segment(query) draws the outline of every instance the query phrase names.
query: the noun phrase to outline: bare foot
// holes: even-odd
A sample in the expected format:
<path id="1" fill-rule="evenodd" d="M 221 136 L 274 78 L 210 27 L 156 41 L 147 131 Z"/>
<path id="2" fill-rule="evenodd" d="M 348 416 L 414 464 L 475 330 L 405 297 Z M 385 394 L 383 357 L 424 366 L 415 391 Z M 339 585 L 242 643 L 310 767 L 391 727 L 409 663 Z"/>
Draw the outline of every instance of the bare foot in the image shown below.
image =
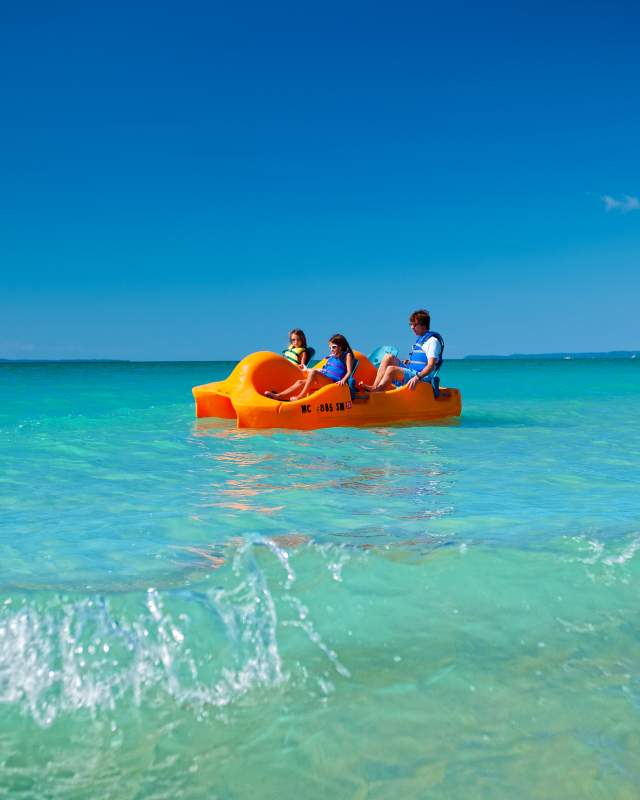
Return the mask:
<path id="1" fill-rule="evenodd" d="M 358 384 L 358 388 L 368 392 L 374 391 L 375 389 L 376 388 L 372 385 L 367 385 L 363 382 L 361 380 Z"/>
<path id="2" fill-rule="evenodd" d="M 273 391 L 265 391 L 264 394 L 267 397 L 275 400 L 279 400 L 280 399 L 277 393 Z"/>

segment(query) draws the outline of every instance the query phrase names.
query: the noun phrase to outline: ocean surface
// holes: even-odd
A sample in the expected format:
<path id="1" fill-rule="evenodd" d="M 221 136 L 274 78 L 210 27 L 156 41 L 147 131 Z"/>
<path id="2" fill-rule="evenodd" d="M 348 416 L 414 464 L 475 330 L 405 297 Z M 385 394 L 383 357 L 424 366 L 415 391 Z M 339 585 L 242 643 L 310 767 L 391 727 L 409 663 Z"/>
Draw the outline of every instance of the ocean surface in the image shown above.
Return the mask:
<path id="1" fill-rule="evenodd" d="M 449 361 L 442 381 L 463 391 L 462 419 L 424 426 L 265 432 L 237 431 L 229 421 L 195 420 L 191 386 L 227 376 L 231 363 L 68 363 L 0 364 L 0 798 L 255 800 L 259 798 L 447 799 L 638 799 L 640 791 L 640 360 Z"/>

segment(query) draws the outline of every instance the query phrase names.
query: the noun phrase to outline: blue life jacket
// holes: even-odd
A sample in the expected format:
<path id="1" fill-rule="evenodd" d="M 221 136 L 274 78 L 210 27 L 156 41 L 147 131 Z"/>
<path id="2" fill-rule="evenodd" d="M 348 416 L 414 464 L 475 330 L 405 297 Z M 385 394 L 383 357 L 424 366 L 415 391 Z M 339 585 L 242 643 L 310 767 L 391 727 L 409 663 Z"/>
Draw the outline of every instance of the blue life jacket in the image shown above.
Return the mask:
<path id="1" fill-rule="evenodd" d="M 336 382 L 342 379 L 347 374 L 346 357 L 346 353 L 339 357 L 335 356 L 329 356 L 321 372 L 323 374 L 332 380 Z"/>
<path id="2" fill-rule="evenodd" d="M 416 339 L 409 356 L 408 368 L 413 370 L 417 373 L 424 369 L 427 364 L 427 357 L 422 346 L 428 339 L 435 337 L 439 342 L 441 346 L 441 351 L 439 357 L 437 358 L 435 367 L 432 371 L 425 379 L 428 380 L 435 375 L 440 368 L 443 362 L 444 341 L 442 337 L 439 333 L 432 331 L 428 331 Z"/>

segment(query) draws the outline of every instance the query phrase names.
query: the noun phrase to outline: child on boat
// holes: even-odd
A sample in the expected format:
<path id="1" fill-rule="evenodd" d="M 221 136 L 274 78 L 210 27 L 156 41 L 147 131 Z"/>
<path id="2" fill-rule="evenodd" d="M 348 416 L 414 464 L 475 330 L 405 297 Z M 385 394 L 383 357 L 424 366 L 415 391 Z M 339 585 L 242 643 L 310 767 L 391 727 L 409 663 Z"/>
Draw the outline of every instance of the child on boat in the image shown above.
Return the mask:
<path id="1" fill-rule="evenodd" d="M 289 387 L 280 392 L 266 391 L 265 396 L 281 401 L 296 400 L 306 396 L 312 392 L 333 382 L 343 385 L 347 382 L 354 368 L 355 360 L 350 346 L 343 334 L 336 334 L 329 339 L 330 352 L 323 369 L 309 369 L 305 378 L 295 382 Z"/>
<path id="2" fill-rule="evenodd" d="M 303 368 L 308 364 L 314 352 L 312 348 L 308 348 L 305 333 L 300 329 L 292 329 L 289 334 L 289 346 L 282 352 L 283 356 L 293 363 L 298 365 Z"/>

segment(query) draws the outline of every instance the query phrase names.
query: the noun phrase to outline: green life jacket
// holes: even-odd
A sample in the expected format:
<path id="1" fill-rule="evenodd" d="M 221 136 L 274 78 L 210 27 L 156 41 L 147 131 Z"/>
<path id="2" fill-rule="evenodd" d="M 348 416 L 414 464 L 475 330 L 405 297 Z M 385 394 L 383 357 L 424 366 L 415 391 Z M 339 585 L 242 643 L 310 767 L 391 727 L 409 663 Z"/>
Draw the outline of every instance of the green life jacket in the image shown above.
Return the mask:
<path id="1" fill-rule="evenodd" d="M 290 345 L 287 349 L 281 352 L 288 360 L 295 364 L 300 364 L 303 354 L 307 349 L 303 347 L 294 347 Z"/>

